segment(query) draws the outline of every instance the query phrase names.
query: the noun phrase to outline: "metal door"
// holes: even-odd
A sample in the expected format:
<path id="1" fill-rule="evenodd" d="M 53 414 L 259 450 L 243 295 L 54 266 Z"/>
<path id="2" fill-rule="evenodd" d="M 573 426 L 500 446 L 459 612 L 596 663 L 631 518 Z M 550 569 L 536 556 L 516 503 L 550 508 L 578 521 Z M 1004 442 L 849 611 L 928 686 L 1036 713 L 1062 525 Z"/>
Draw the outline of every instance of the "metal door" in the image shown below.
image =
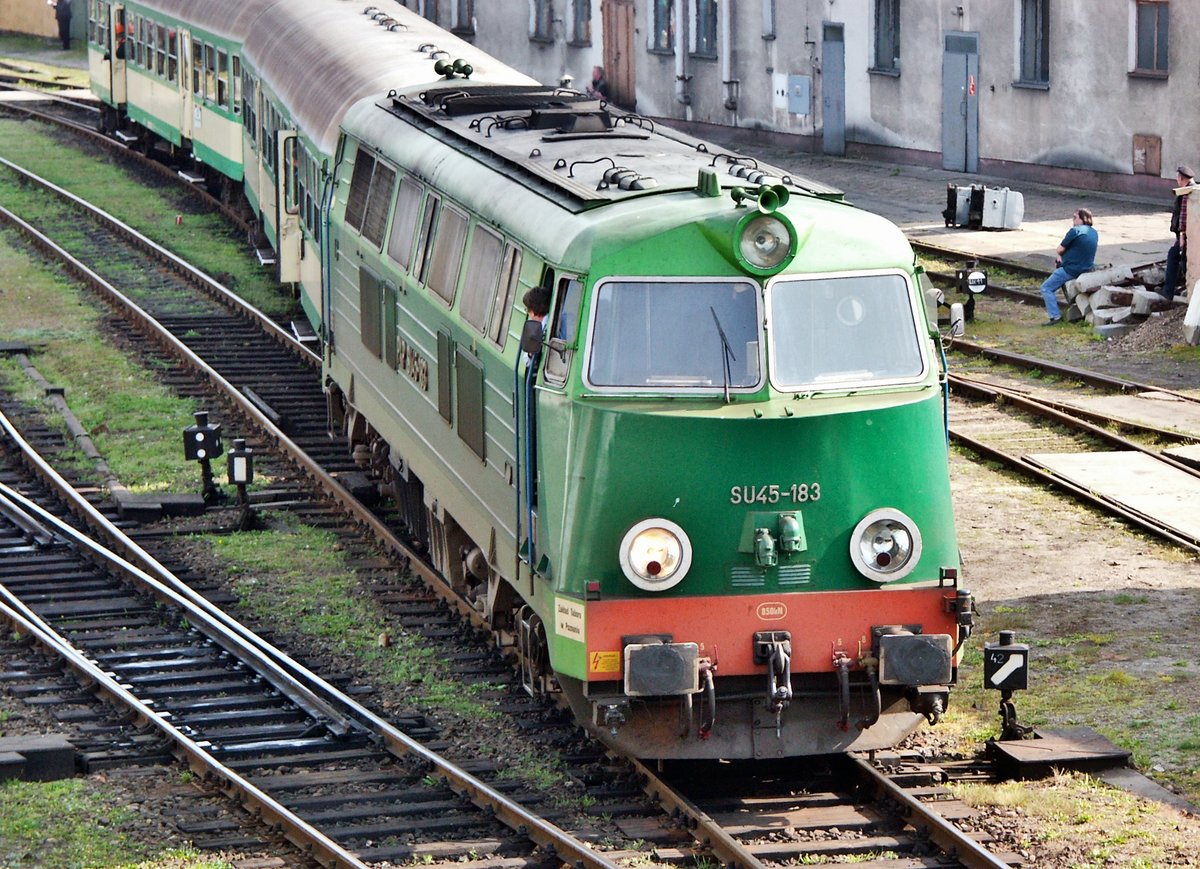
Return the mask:
<path id="1" fill-rule="evenodd" d="M 192 55 L 192 39 L 189 31 L 180 29 L 177 36 L 178 44 L 177 48 L 179 63 L 178 83 L 180 102 L 180 111 L 179 126 L 182 138 L 187 141 L 193 138 L 193 87 L 194 75 Z"/>
<path id="2" fill-rule="evenodd" d="M 951 32 L 945 34 L 943 69 L 943 169 L 972 173 L 978 171 L 978 50 L 979 34 L 975 32 Z"/>
<path id="3" fill-rule="evenodd" d="M 609 88 L 610 101 L 632 111 L 636 104 L 635 54 L 633 47 L 633 38 L 635 23 L 635 9 L 633 0 L 602 0 L 603 51 L 603 61 Z"/>
<path id="4" fill-rule="evenodd" d="M 825 22 L 823 26 L 822 49 L 822 106 L 823 154 L 840 156 L 845 154 L 845 64 L 844 23 Z"/>

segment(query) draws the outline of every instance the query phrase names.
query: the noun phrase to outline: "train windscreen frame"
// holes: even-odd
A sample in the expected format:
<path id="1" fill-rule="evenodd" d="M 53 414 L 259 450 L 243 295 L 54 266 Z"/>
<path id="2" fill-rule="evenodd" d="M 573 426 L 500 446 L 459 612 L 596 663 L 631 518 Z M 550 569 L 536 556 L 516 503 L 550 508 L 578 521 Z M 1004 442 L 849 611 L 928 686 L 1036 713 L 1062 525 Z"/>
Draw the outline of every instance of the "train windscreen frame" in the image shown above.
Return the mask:
<path id="1" fill-rule="evenodd" d="M 593 292 L 585 381 L 591 387 L 605 391 L 711 393 L 757 391 L 763 383 L 760 295 L 758 285 L 751 280 L 723 279 L 664 279 L 623 277 L 601 281 Z"/>
<path id="2" fill-rule="evenodd" d="M 927 364 L 908 277 L 900 271 L 851 275 L 787 276 L 772 281 L 768 287 L 768 353 L 772 385 L 780 391 L 805 392 L 907 383 L 924 379 Z"/>

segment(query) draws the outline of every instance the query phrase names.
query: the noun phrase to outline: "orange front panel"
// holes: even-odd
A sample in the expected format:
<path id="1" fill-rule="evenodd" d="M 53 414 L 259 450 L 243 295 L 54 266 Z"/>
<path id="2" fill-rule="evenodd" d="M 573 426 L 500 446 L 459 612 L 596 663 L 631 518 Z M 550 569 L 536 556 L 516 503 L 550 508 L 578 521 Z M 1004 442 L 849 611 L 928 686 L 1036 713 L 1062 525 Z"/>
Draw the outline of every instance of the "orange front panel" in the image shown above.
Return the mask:
<path id="1" fill-rule="evenodd" d="M 763 673 L 763 666 L 752 663 L 752 637 L 758 631 L 789 631 L 792 645 L 792 672 L 831 672 L 834 649 L 843 649 L 854 659 L 871 647 L 871 626 L 890 624 L 920 625 L 923 633 L 956 635 L 956 615 L 945 604 L 956 596 L 953 587 L 911 589 L 794 593 L 713 598 L 692 597 L 684 598 L 591 601 L 587 605 L 586 628 L 590 680 L 612 680 L 622 676 L 613 666 L 620 658 L 623 637 L 642 634 L 671 634 L 673 642 L 696 642 L 703 655 L 718 661 L 720 676 Z"/>

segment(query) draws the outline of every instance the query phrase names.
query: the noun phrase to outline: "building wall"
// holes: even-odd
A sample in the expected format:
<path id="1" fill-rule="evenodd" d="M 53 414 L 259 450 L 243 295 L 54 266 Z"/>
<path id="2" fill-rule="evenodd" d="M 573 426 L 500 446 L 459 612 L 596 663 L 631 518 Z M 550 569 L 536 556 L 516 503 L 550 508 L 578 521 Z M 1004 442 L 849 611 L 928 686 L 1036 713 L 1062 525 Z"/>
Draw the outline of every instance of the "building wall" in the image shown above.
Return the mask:
<path id="1" fill-rule="evenodd" d="M 978 33 L 978 143 L 979 173 L 1068 183 L 1129 192 L 1160 192 L 1180 162 L 1200 163 L 1200 117 L 1193 98 L 1200 81 L 1192 47 L 1200 36 L 1200 3 L 1170 2 L 1169 76 L 1160 78 L 1133 75 L 1135 0 L 1050 0 L 1050 84 L 1044 88 L 1018 86 L 1021 0 L 965 0 L 961 4 L 900 0 L 900 75 L 872 72 L 875 0 L 774 0 L 774 34 L 767 32 L 769 0 L 718 0 L 719 15 L 728 15 L 728 31 L 720 27 L 716 57 L 650 51 L 651 0 L 636 0 L 636 111 L 701 127 L 712 124 L 741 128 L 747 140 L 765 136 L 819 153 L 824 125 L 822 106 L 823 24 L 834 21 L 844 26 L 846 152 L 941 166 L 944 35 L 958 31 Z M 587 85 L 589 68 L 603 56 L 602 3 L 613 0 L 592 0 L 593 40 L 589 49 L 567 47 L 557 31 L 553 45 L 530 41 L 528 13 L 536 0 L 476 0 L 477 45 L 548 83 L 570 72 L 579 88 Z M 1144 175 L 1145 150 L 1135 155 L 1135 139 L 1161 142 L 1157 170 Z M 554 17 L 569 17 L 571 0 L 554 0 Z M 676 18 L 676 48 L 687 35 Z"/>
<path id="2" fill-rule="evenodd" d="M 54 8 L 44 0 L 0 0 L 0 32 L 22 33 L 36 36 L 57 37 L 58 31 Z M 81 12 L 73 15 L 73 19 L 80 17 L 86 19 L 86 5 L 84 0 L 76 0 L 72 8 L 78 7 Z M 82 34 L 82 29 L 76 29 L 77 21 L 72 20 L 72 32 Z"/>

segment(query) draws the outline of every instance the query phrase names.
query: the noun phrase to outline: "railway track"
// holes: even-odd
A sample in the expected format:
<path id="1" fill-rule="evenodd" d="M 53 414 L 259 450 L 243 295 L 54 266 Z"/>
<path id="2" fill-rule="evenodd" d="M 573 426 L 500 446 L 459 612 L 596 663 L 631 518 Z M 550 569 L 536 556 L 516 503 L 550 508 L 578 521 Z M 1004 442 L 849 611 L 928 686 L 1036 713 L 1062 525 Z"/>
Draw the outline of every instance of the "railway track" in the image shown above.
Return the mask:
<path id="1" fill-rule="evenodd" d="M 0 484 L 0 611 L 13 630 L 32 638 L 103 696 L 171 746 L 169 750 L 325 865 L 360 867 L 375 862 L 453 862 L 484 854 L 484 865 L 509 866 L 559 862 L 585 867 L 612 869 L 616 864 L 546 820 L 552 809 L 530 810 L 513 798 L 537 805 L 541 797 L 482 777 L 448 760 L 244 628 L 191 589 L 92 508 L 33 451 L 5 417 L 0 424 L 22 463 L 36 468 L 54 490 L 31 499 L 9 484 Z M 51 496 L 67 499 L 88 522 L 118 542 L 120 553 L 96 541 L 56 515 Z M 477 770 L 494 777 L 497 771 L 476 763 Z M 39 488 L 24 479 L 25 490 Z"/>
<path id="2" fill-rule="evenodd" d="M 325 411 L 311 352 L 299 340 L 261 314 L 241 305 L 234 313 L 223 313 L 215 303 L 182 301 L 176 263 L 165 269 L 148 263 L 134 271 L 154 271 L 156 278 L 134 292 L 122 293 L 94 269 L 77 260 L 70 268 L 138 325 L 126 338 L 143 354 L 180 357 L 193 375 L 206 379 L 212 387 L 223 390 L 230 409 L 242 414 L 248 427 L 253 425 L 253 446 L 258 454 L 279 454 L 317 482 L 328 499 L 350 513 L 351 521 L 366 529 L 428 581 L 450 607 L 466 616 L 475 625 L 483 623 L 473 604 L 453 592 L 407 547 L 404 529 L 390 522 L 388 515 L 370 509 L 354 496 L 354 490 L 370 493 L 352 461 L 333 447 L 324 434 Z M 635 819 L 646 814 L 646 806 L 626 805 L 633 797 L 620 789 L 621 763 L 612 765 L 592 759 L 590 770 L 579 777 L 598 789 L 607 811 L 629 830 L 643 829 Z M 675 811 L 690 800 L 661 783 L 651 790 L 668 811 Z M 733 841 L 707 826 L 696 835 L 702 855 L 712 850 L 714 840 Z M 60 257 L 68 254 L 32 226 L 23 230 L 44 249 Z M 677 844 L 680 855 L 694 856 L 696 847 L 687 840 Z M 744 846 L 737 859 L 749 867 L 758 863 Z M 862 825 L 847 833 L 850 839 L 862 839 Z M 103 245 L 110 260 L 115 240 L 106 240 Z M 934 822 L 923 818 L 914 822 L 922 830 Z M 829 842 L 839 836 L 831 828 L 825 831 Z M 158 292 L 168 300 L 160 305 L 153 298 Z M 846 843 L 847 853 L 862 846 Z M 993 862 L 961 865 L 1006 865 Z M 905 850 L 917 846 L 899 843 Z M 837 850 L 827 842 L 825 850 Z"/>
<path id="3" fill-rule="evenodd" d="M 150 173 L 162 182 L 185 189 L 203 201 L 206 206 L 220 211 L 230 223 L 250 239 L 254 238 L 257 229 L 241 209 L 217 193 L 210 191 L 186 161 L 182 162 L 170 154 L 161 153 L 148 147 L 149 139 L 124 142 L 107 135 L 100 128 L 100 112 L 95 104 L 8 84 L 0 88 L 37 95 L 37 101 L 7 102 L 0 100 L 0 112 L 9 116 L 36 120 L 68 133 L 80 140 L 109 153 L 129 167 Z"/>

